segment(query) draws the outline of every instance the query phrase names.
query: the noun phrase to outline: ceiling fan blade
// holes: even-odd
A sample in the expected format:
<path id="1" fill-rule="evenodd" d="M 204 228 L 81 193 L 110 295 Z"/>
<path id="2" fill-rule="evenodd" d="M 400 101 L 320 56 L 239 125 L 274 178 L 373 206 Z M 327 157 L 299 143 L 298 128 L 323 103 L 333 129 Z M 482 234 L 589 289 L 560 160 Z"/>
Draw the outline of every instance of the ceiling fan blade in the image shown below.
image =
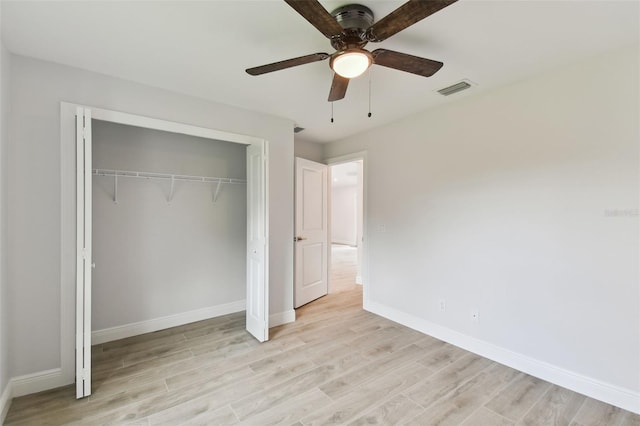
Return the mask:
<path id="1" fill-rule="evenodd" d="M 306 64 L 327 59 L 330 55 L 326 53 L 316 53 L 312 54 L 290 59 L 277 62 L 261 66 L 250 68 L 246 70 L 247 73 L 254 76 L 272 72 L 288 68 Z"/>
<path id="2" fill-rule="evenodd" d="M 380 42 L 410 26 L 457 1 L 458 0 L 410 0 L 371 26 L 367 31 L 365 36 L 368 41 L 375 42 Z"/>
<path id="3" fill-rule="evenodd" d="M 394 51 L 383 49 L 377 49 L 372 52 L 374 60 L 374 64 L 383 66 L 411 73 L 426 77 L 430 77 L 434 74 L 443 66 L 442 62 L 432 60 Z"/>
<path id="4" fill-rule="evenodd" d="M 332 83 L 328 99 L 329 102 L 331 102 L 343 99 L 345 96 L 347 88 L 349 83 L 349 79 L 342 77 L 336 73 L 334 73 L 334 77 Z"/>
<path id="5" fill-rule="evenodd" d="M 295 10 L 329 39 L 342 33 L 343 29 L 333 16 L 316 0 L 283 0 Z"/>

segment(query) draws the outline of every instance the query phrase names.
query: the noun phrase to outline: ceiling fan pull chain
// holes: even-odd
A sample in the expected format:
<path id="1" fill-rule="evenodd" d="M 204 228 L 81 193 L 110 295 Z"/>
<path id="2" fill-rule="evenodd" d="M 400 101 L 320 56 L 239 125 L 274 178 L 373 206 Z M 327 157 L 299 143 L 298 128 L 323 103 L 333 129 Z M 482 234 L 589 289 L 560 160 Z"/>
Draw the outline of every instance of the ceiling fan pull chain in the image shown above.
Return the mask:
<path id="1" fill-rule="evenodd" d="M 370 119 L 372 115 L 371 110 L 371 92 L 372 94 L 371 87 L 371 70 L 370 68 L 368 74 L 369 78 L 369 109 L 368 116 Z"/>
<path id="2" fill-rule="evenodd" d="M 331 102 L 331 117 L 330 122 L 333 123 L 334 121 L 334 112 L 333 105 L 334 107 L 334 102 Z"/>

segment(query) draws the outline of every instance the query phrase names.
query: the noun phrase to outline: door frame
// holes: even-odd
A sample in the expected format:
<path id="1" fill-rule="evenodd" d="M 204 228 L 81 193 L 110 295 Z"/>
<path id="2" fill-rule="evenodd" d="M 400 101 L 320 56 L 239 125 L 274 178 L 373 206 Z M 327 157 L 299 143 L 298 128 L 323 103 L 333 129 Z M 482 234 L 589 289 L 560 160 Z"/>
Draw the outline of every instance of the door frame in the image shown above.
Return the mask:
<path id="1" fill-rule="evenodd" d="M 368 186 L 367 181 L 368 172 L 367 151 L 361 151 L 334 157 L 328 158 L 324 161 L 329 167 L 328 171 L 330 184 L 332 182 L 331 171 L 331 166 L 357 161 L 362 161 L 362 242 L 361 283 L 363 287 L 363 308 L 368 310 L 369 300 L 368 243 L 368 238 L 367 225 L 368 221 L 367 214 L 367 190 Z M 332 226 L 331 219 L 331 208 L 332 204 L 330 187 L 329 189 L 328 216 L 328 224 L 329 239 L 331 239 Z M 331 243 L 328 243 L 328 258 L 328 270 L 329 290 L 331 290 Z"/>
<path id="2" fill-rule="evenodd" d="M 78 131 L 76 123 L 76 114 L 79 108 L 89 110 L 93 119 L 163 131 L 183 134 L 251 146 L 259 146 L 264 156 L 263 180 L 261 189 L 264 202 L 264 286 L 262 294 L 264 297 L 265 335 L 268 339 L 269 301 L 269 240 L 269 200 L 268 196 L 269 174 L 268 141 L 257 137 L 233 133 L 216 129 L 182 123 L 73 103 L 60 102 L 60 148 L 61 170 L 60 178 L 61 188 L 61 253 L 60 260 L 61 282 L 61 365 L 60 374 L 63 384 L 72 383 L 76 379 L 76 339 L 79 334 L 75 324 L 80 324 L 79 317 L 84 317 L 87 313 L 76 308 L 76 269 L 77 247 L 76 232 L 81 220 L 78 216 L 78 200 L 76 196 L 77 170 L 76 136 Z M 88 339 L 90 347 L 91 331 L 88 330 Z M 247 252 L 247 264 L 250 258 Z"/>

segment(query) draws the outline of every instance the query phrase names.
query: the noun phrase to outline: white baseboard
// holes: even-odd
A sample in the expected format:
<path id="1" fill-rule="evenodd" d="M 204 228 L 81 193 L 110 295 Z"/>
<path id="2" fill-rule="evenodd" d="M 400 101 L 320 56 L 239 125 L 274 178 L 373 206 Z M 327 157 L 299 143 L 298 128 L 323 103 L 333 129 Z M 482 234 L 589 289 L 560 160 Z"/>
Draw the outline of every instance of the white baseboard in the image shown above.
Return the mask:
<path id="1" fill-rule="evenodd" d="M 11 384 L 11 397 L 13 398 L 34 393 L 70 384 L 63 376 L 61 368 L 56 368 L 26 375 L 15 377 L 10 380 Z"/>
<path id="2" fill-rule="evenodd" d="M 4 424 L 5 419 L 11 404 L 12 398 L 12 382 L 10 379 L 5 387 L 5 388 L 0 396 L 0 425 Z"/>
<path id="3" fill-rule="evenodd" d="M 225 304 L 213 306 L 168 316 L 143 321 L 105 329 L 92 331 L 92 344 L 98 344 L 165 329 L 207 319 L 242 311 L 246 309 L 246 300 L 241 300 Z"/>
<path id="4" fill-rule="evenodd" d="M 269 328 L 289 323 L 294 322 L 296 318 L 295 310 L 287 311 L 270 315 L 269 318 Z"/>
<path id="5" fill-rule="evenodd" d="M 591 378 L 527 356 L 464 334 L 376 302 L 365 301 L 364 309 L 371 312 L 406 326 L 497 362 L 560 386 L 635 413 L 640 414 L 640 393 Z"/>

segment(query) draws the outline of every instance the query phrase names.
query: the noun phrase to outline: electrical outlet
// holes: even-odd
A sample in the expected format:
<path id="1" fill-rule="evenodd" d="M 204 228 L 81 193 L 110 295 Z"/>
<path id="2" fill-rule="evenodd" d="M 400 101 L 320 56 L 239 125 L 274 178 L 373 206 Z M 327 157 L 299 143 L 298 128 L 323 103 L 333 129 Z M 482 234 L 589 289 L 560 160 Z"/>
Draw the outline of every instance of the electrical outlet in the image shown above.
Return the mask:
<path id="1" fill-rule="evenodd" d="M 441 298 L 440 300 L 439 298 L 439 310 L 443 312 L 446 310 L 446 303 L 445 299 Z"/>
<path id="2" fill-rule="evenodd" d="M 471 310 L 471 321 L 474 323 L 479 323 L 479 310 L 476 308 Z"/>

